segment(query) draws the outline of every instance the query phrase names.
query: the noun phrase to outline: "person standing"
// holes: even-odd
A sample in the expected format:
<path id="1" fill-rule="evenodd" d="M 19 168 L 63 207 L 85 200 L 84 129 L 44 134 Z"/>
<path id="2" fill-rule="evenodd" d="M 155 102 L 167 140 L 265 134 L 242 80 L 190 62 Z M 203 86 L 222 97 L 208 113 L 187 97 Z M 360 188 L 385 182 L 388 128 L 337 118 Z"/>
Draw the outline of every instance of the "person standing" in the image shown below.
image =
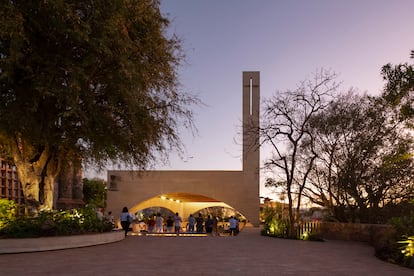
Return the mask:
<path id="1" fill-rule="evenodd" d="M 171 216 L 168 216 L 167 220 L 166 221 L 167 231 L 168 233 L 172 233 L 173 231 L 174 221 Z"/>
<path id="2" fill-rule="evenodd" d="M 96 208 L 96 213 L 99 220 L 102 221 L 103 219 L 103 213 L 101 208 Z"/>
<path id="3" fill-rule="evenodd" d="M 231 236 L 235 236 L 237 233 L 237 221 L 232 215 L 229 220 L 230 234 Z"/>
<path id="4" fill-rule="evenodd" d="M 194 232 L 194 228 L 196 221 L 192 214 L 191 213 L 188 219 L 188 228 L 189 232 L 193 233 Z"/>
<path id="5" fill-rule="evenodd" d="M 177 212 L 174 217 L 174 225 L 175 233 L 178 235 L 180 233 L 181 229 L 182 218 L 180 217 L 178 212 Z"/>
<path id="6" fill-rule="evenodd" d="M 159 212 L 158 214 L 157 212 L 156 222 L 155 229 L 157 233 L 162 233 L 163 231 L 163 225 L 164 219 Z"/>
<path id="7" fill-rule="evenodd" d="M 113 216 L 111 211 L 109 211 L 107 215 L 107 218 L 108 220 L 111 224 L 114 229 L 115 227 L 115 221 L 114 216 Z"/>
<path id="8" fill-rule="evenodd" d="M 148 231 L 149 233 L 153 233 L 154 231 L 155 226 L 156 222 L 154 216 L 156 215 L 151 215 L 148 219 Z"/>
<path id="9" fill-rule="evenodd" d="M 213 219 L 212 220 L 209 214 L 205 223 L 206 232 L 209 234 L 211 234 L 213 229 L 214 222 Z"/>
<path id="10" fill-rule="evenodd" d="M 203 226 L 204 220 L 201 213 L 200 212 L 196 220 L 196 229 L 197 233 L 202 233 L 203 231 Z"/>
<path id="11" fill-rule="evenodd" d="M 132 215 L 128 212 L 128 208 L 126 207 L 124 207 L 120 215 L 120 219 L 122 228 L 125 232 L 125 237 L 126 237 L 129 230 L 130 223 L 132 222 Z"/>
<path id="12" fill-rule="evenodd" d="M 213 235 L 215 236 L 219 236 L 218 229 L 218 218 L 215 216 L 213 216 Z"/>

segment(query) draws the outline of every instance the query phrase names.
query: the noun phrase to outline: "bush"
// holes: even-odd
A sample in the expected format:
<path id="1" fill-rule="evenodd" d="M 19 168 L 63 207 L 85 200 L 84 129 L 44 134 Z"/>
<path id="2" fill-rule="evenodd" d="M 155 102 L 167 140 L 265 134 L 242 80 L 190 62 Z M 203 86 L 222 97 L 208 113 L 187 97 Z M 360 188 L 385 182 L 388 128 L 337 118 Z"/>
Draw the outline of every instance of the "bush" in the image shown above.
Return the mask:
<path id="1" fill-rule="evenodd" d="M 289 221 L 285 219 L 278 219 L 274 218 L 268 222 L 266 229 L 268 230 L 266 232 L 268 236 L 272 236 L 280 238 L 288 238 Z"/>
<path id="2" fill-rule="evenodd" d="M 402 245 L 400 248 L 401 253 L 404 255 L 403 261 L 403 265 L 405 266 L 409 266 L 410 268 L 414 268 L 414 236 L 410 236 L 408 237 L 407 237 L 403 240 L 398 242 L 399 244 L 403 244 Z"/>
<path id="3" fill-rule="evenodd" d="M 411 237 L 407 237 L 405 240 L 398 242 L 401 244 L 403 244 L 402 249 L 402 253 L 407 257 L 413 257 L 414 255 L 414 236 L 409 236 Z"/>
<path id="4" fill-rule="evenodd" d="M 280 214 L 273 208 L 266 208 L 264 211 L 264 229 L 263 229 L 261 234 L 263 235 L 277 237 L 282 238 L 286 238 L 288 237 L 288 233 L 289 221 L 286 219 L 280 218 Z"/>
<path id="5" fill-rule="evenodd" d="M 392 235 L 388 237 L 386 242 L 381 243 L 381 245 L 375 247 L 376 256 L 383 260 L 405 266 L 409 266 L 412 259 L 414 257 L 409 255 L 414 251 L 413 237 L 414 233 L 414 214 L 412 213 L 406 216 L 392 218 L 389 223 L 395 227 L 395 231 Z"/>
<path id="6" fill-rule="evenodd" d="M 0 235 L 4 238 L 24 238 L 39 237 L 52 236 L 73 235 L 91 233 L 108 232 L 112 230 L 112 225 L 107 218 L 99 219 L 93 207 L 85 207 L 85 208 L 62 211 L 42 211 L 35 217 L 30 217 L 26 218 L 22 217 L 9 222 L 3 227 L 0 230 Z"/>
<path id="7" fill-rule="evenodd" d="M 17 206 L 15 202 L 11 200 L 5 199 L 0 199 L 0 229 L 2 228 L 10 222 L 14 221 L 16 218 L 17 210 Z"/>
<path id="8" fill-rule="evenodd" d="M 307 232 L 301 236 L 301 240 L 310 241 L 324 241 L 324 240 L 320 233 L 311 233 Z"/>

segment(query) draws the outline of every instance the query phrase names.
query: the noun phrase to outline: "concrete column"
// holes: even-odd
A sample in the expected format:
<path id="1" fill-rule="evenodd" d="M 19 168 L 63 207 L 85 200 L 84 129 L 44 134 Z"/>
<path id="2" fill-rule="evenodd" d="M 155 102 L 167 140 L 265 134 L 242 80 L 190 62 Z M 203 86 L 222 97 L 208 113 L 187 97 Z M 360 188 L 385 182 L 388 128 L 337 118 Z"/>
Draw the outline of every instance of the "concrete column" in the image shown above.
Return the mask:
<path id="1" fill-rule="evenodd" d="M 259 219 L 260 206 L 259 195 L 260 158 L 259 139 L 259 128 L 260 106 L 260 72 L 243 72 L 243 176 L 243 186 L 246 193 L 245 197 L 246 203 L 246 211 L 245 215 L 250 218 L 250 222 L 255 226 L 258 227 L 260 222 Z"/>

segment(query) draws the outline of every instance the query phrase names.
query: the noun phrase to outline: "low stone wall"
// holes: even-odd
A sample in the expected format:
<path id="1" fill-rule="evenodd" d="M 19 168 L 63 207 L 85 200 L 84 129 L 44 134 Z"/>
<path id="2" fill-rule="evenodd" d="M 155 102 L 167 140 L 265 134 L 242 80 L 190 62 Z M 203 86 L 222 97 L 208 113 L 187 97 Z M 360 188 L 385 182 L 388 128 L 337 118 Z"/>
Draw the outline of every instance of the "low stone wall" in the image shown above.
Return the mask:
<path id="1" fill-rule="evenodd" d="M 390 235 L 395 229 L 390 225 L 370 224 L 346 223 L 328 222 L 322 222 L 320 226 L 320 233 L 324 239 L 344 240 L 351 241 L 355 241 L 368 242 L 372 244 L 377 240 L 383 237 Z"/>
<path id="2" fill-rule="evenodd" d="M 50 237 L 35 238 L 13 239 L 0 239 L 0 254 L 11 253 L 33 252 L 55 250 L 91 246 L 115 242 L 125 239 L 124 231 L 112 231 L 112 232 L 93 234 L 68 236 Z"/>

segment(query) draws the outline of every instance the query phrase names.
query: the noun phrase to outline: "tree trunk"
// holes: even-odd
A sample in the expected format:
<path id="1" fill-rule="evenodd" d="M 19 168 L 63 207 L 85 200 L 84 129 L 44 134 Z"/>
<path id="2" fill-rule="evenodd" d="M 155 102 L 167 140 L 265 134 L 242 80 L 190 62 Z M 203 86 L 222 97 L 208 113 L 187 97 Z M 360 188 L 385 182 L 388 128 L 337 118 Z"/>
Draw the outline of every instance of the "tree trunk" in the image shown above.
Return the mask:
<path id="1" fill-rule="evenodd" d="M 54 183 L 55 178 L 59 170 L 59 164 L 56 151 L 51 149 L 47 146 L 37 148 L 25 142 L 24 140 L 17 137 L 12 148 L 13 161 L 16 166 L 19 179 L 21 181 L 25 202 L 25 214 L 35 214 L 40 210 L 48 209 L 49 210 L 53 209 Z"/>
<path id="2" fill-rule="evenodd" d="M 43 175 L 39 172 L 43 171 L 43 167 L 36 164 L 25 163 L 19 162 L 17 166 L 17 170 L 19 178 L 22 184 L 23 191 L 25 199 L 25 204 L 26 214 L 31 214 L 36 213 L 40 210 L 49 210 L 53 209 L 53 205 L 54 185 L 56 173 L 50 170 L 49 169 L 47 175 Z"/>
<path id="3" fill-rule="evenodd" d="M 291 192 L 289 187 L 289 190 L 287 191 L 289 208 L 289 234 L 288 232 L 289 238 L 295 238 L 296 236 L 295 218 L 295 216 L 293 212 L 293 202 Z"/>

